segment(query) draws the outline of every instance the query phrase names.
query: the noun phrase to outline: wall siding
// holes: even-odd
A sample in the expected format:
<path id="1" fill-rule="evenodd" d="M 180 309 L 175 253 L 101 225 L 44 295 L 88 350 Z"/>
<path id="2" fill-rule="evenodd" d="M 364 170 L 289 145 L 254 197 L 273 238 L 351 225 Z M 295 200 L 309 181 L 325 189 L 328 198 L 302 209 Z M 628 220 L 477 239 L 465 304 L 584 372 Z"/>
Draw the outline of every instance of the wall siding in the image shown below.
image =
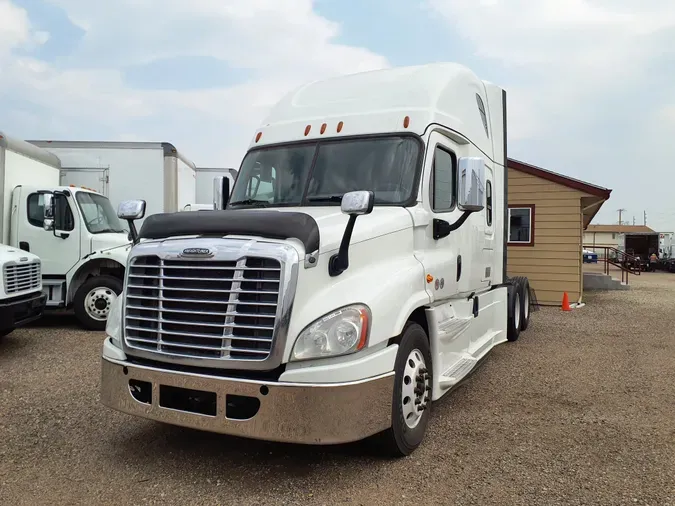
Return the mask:
<path id="1" fill-rule="evenodd" d="M 582 269 L 581 252 L 583 233 L 582 224 L 581 197 L 587 196 L 582 192 L 508 168 L 508 205 L 535 205 L 534 234 L 534 246 L 508 246 L 508 258 L 507 271 L 509 276 L 527 276 L 540 304 L 561 306 L 563 293 L 567 292 L 571 303 L 576 301 L 582 296 Z"/>

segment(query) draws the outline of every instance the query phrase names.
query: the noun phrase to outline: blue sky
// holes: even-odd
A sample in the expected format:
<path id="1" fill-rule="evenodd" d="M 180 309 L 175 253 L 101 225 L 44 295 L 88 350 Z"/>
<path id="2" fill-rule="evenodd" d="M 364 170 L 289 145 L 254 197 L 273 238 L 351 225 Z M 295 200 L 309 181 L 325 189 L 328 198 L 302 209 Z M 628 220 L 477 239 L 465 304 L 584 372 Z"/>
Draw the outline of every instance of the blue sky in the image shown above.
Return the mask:
<path id="1" fill-rule="evenodd" d="M 623 216 L 640 223 L 645 210 L 649 225 L 662 231 L 675 229 L 675 177 L 671 168 L 675 146 L 675 3 L 667 0 L 648 0 L 638 3 L 625 0 L 279 0 L 160 0 L 101 2 L 82 0 L 0 0 L 0 129 L 21 138 L 168 140 L 202 166 L 237 166 L 256 127 L 270 106 L 290 89 L 308 80 L 368 69 L 441 61 L 456 61 L 470 66 L 477 74 L 506 88 L 509 95 L 509 150 L 512 157 L 615 190 L 595 222 L 616 223 L 619 208 L 629 209 Z"/>

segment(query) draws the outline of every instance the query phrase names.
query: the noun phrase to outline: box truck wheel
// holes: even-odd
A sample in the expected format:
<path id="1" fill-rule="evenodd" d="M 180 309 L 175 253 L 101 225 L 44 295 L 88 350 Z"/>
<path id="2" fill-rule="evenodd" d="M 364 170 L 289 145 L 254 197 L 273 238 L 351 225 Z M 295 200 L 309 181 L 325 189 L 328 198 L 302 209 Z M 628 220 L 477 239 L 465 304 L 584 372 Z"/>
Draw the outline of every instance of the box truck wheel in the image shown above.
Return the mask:
<path id="1" fill-rule="evenodd" d="M 411 454 L 420 444 L 424 437 L 430 416 L 432 375 L 432 363 L 428 338 L 423 328 L 417 323 L 409 322 L 402 333 L 395 364 L 395 374 L 392 404 L 392 426 L 386 431 L 380 435 L 380 448 L 387 456 L 402 457 Z"/>
<path id="2" fill-rule="evenodd" d="M 513 279 L 511 287 L 509 291 L 507 303 L 508 312 L 507 321 L 507 341 L 515 341 L 519 338 L 521 322 L 522 306 L 522 288 L 520 284 L 517 280 Z"/>
<path id="3" fill-rule="evenodd" d="M 104 330 L 105 328 L 108 315 L 112 303 L 122 291 L 123 283 L 120 279 L 110 276 L 93 276 L 84 282 L 77 291 L 74 298 L 74 309 L 76 317 L 85 328 L 92 330 Z"/>

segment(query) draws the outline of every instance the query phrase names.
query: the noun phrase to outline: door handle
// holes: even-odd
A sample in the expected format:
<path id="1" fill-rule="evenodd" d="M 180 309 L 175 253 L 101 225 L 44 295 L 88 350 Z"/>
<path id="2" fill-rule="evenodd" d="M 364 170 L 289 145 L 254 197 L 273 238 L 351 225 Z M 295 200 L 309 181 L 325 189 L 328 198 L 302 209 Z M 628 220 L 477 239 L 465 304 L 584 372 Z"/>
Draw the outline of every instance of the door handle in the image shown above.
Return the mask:
<path id="1" fill-rule="evenodd" d="M 462 268 L 462 260 L 461 255 L 458 255 L 457 262 L 457 266 L 456 281 L 459 281 L 461 276 Z"/>

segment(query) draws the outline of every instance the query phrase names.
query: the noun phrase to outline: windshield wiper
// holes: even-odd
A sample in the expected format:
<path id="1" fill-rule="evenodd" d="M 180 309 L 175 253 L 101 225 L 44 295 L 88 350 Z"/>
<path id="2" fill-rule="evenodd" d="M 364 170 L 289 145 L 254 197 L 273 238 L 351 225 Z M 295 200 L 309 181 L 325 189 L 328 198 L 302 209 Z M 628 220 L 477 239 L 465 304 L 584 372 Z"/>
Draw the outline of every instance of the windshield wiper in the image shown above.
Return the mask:
<path id="1" fill-rule="evenodd" d="M 336 202 L 340 203 L 342 201 L 343 195 L 341 194 L 336 194 L 334 195 L 307 197 L 308 202 Z"/>
<path id="2" fill-rule="evenodd" d="M 265 200 L 255 199 L 246 199 L 244 200 L 237 201 L 233 202 L 230 202 L 230 205 L 254 205 L 265 206 L 269 205 L 269 201 Z"/>

